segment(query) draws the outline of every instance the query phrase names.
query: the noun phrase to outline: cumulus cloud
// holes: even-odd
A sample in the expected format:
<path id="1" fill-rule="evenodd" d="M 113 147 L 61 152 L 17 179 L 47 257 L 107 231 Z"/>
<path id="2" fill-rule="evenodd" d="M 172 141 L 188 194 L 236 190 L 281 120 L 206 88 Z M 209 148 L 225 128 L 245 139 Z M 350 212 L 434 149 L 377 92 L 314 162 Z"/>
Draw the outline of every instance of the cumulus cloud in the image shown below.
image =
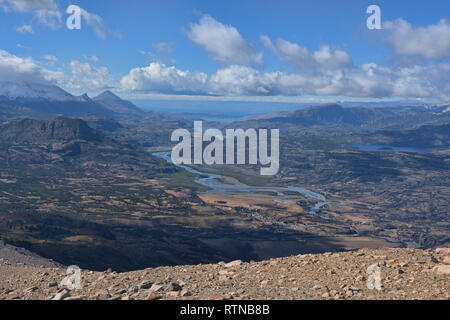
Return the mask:
<path id="1" fill-rule="evenodd" d="M 106 67 L 94 67 L 88 63 L 74 60 L 67 65 L 60 63 L 57 57 L 51 54 L 44 55 L 42 65 L 37 61 L 30 58 L 22 58 L 8 52 L 0 49 L 0 81 L 33 83 L 51 85 L 57 85 L 69 90 L 73 90 L 79 92 L 94 92 L 102 90 L 114 88 L 119 86 L 118 81 L 113 78 Z M 57 66 L 59 69 L 57 72 L 48 68 Z M 70 72 L 63 72 L 66 68 Z"/>
<path id="2" fill-rule="evenodd" d="M 211 76 L 208 82 L 208 92 L 211 94 L 223 95 L 225 92 L 227 95 L 242 96 L 257 96 L 276 95 L 280 93 L 279 89 L 277 85 L 277 79 L 280 73 L 262 73 L 257 70 L 247 66 L 242 66 L 235 65 L 219 70 Z"/>
<path id="3" fill-rule="evenodd" d="M 0 81 L 34 82 L 38 83 L 49 84 L 53 83 L 63 75 L 59 72 L 50 71 L 40 66 L 31 58 L 22 58 L 0 49 Z"/>
<path id="4" fill-rule="evenodd" d="M 281 61 L 294 64 L 301 68 L 305 68 L 320 67 L 328 69 L 338 69 L 352 66 L 353 62 L 350 56 L 345 52 L 338 49 L 333 51 L 329 46 L 325 45 L 321 46 L 320 49 L 312 53 L 310 53 L 308 49 L 296 44 L 281 38 L 277 39 L 275 43 L 267 36 L 264 35 L 259 38 L 263 43 L 265 47 L 273 51 L 278 56 Z"/>
<path id="5" fill-rule="evenodd" d="M 323 67 L 327 69 L 338 69 L 347 67 L 352 65 L 353 63 L 352 59 L 347 53 L 343 51 L 338 49 L 333 52 L 328 45 L 323 45 L 318 51 L 314 52 L 313 57 L 316 62 Z"/>
<path id="6" fill-rule="evenodd" d="M 170 94 L 216 95 L 221 96 L 274 96 L 278 95 L 291 96 L 311 95 L 324 96 L 341 96 L 381 98 L 397 97 L 412 98 L 439 98 L 448 101 L 450 96 L 450 88 L 447 84 L 450 80 L 450 64 L 446 64 L 392 68 L 383 67 L 374 63 L 365 64 L 360 67 L 356 67 L 340 69 L 318 69 L 302 72 L 275 72 L 265 73 L 248 66 L 233 65 L 218 70 L 213 74 L 209 76 L 203 73 L 193 73 L 189 71 L 184 71 L 155 62 L 148 67 L 132 69 L 127 76 L 122 78 L 121 85 L 123 90 L 134 92 L 144 92 Z"/>
<path id="7" fill-rule="evenodd" d="M 264 44 L 265 47 L 273 51 L 282 61 L 292 63 L 300 67 L 308 67 L 312 65 L 313 59 L 311 55 L 307 49 L 299 46 L 298 44 L 292 43 L 283 39 L 278 39 L 275 45 L 269 37 L 263 35 L 260 39 Z"/>
<path id="8" fill-rule="evenodd" d="M 209 15 L 203 15 L 198 23 L 191 23 L 187 34 L 190 40 L 204 49 L 212 59 L 222 64 L 227 65 L 237 64 L 242 65 L 250 65 L 254 63 L 261 65 L 263 64 L 263 57 L 262 53 L 258 53 L 243 37 L 236 28 L 230 25 L 225 25 L 217 21 Z"/>
<path id="9" fill-rule="evenodd" d="M 383 24 L 383 28 L 385 29 L 385 40 L 393 46 L 395 53 L 402 55 L 415 56 L 419 56 L 431 59 L 442 59 L 450 57 L 450 20 L 446 19 L 442 19 L 438 23 L 424 27 L 414 27 L 409 23 L 401 18 L 394 21 L 388 21 Z"/>
<path id="10" fill-rule="evenodd" d="M 60 82 L 64 87 L 69 88 L 80 90 L 90 91 L 94 90 L 96 91 L 114 88 L 119 84 L 111 75 L 108 68 L 102 66 L 100 67 L 95 67 L 87 62 L 81 62 L 77 60 L 72 60 L 70 63 L 71 76 L 67 77 L 60 81 Z"/>
<path id="11" fill-rule="evenodd" d="M 205 86 L 207 79 L 207 75 L 200 72 L 195 72 L 185 71 L 178 69 L 173 66 L 167 66 L 164 64 L 158 62 L 154 62 L 146 67 L 132 69 L 128 74 L 121 79 L 121 85 L 123 89 L 130 91 L 135 91 L 171 94 L 182 94 L 205 93 Z"/>

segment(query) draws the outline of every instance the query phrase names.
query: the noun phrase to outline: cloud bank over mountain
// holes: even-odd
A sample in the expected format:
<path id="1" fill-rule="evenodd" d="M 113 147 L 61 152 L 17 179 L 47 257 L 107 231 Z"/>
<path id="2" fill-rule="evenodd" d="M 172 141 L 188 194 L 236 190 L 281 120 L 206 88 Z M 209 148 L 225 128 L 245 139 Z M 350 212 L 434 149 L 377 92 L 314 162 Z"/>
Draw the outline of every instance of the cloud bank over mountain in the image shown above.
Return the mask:
<path id="1" fill-rule="evenodd" d="M 450 21 L 444 18 L 431 25 L 416 27 L 402 18 L 392 21 L 385 21 L 377 39 L 393 53 L 388 63 L 382 64 L 369 61 L 358 64 L 348 51 L 331 44 L 322 44 L 315 48 L 308 48 L 300 43 L 282 38 L 274 38 L 261 34 L 257 40 L 259 51 L 254 42 L 248 41 L 236 27 L 221 22 L 206 13 L 195 22 L 191 22 L 183 31 L 187 39 L 194 45 L 204 51 L 212 62 L 216 64 L 216 69 L 208 72 L 178 67 L 175 59 L 169 64 L 153 60 L 148 65 L 137 66 L 119 74 L 110 71 L 111 66 L 99 66 L 99 59 L 73 59 L 63 64 L 55 54 L 46 54 L 44 61 L 21 57 L 4 50 L 0 50 L 0 78 L 56 84 L 64 88 L 91 91 L 113 88 L 127 94 L 148 94 L 218 96 L 232 97 L 241 96 L 259 97 L 272 96 L 332 96 L 341 97 L 434 99 L 450 102 Z M 0 0 L 5 11 L 33 12 L 38 19 L 45 24 L 45 17 L 59 10 L 54 0 L 26 1 Z M 106 38 L 109 33 L 101 17 L 82 10 L 83 18 L 99 38 Z M 158 53 L 171 55 L 175 52 L 172 42 L 159 42 L 153 46 Z M 15 30 L 32 35 L 34 31 L 31 25 L 23 25 Z M 275 57 L 277 64 L 268 66 L 264 58 L 268 55 Z"/>

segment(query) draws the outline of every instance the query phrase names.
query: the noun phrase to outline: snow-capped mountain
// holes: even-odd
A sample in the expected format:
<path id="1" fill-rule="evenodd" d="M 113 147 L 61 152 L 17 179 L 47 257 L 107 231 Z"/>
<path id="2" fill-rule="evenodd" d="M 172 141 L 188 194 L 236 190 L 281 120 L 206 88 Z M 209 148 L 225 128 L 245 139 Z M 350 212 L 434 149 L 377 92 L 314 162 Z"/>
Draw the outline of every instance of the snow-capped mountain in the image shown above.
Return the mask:
<path id="1" fill-rule="evenodd" d="M 60 88 L 58 86 L 23 82 L 0 82 L 0 106 L 20 116 L 41 116 L 45 117 L 57 115 L 71 116 L 78 116 L 87 114 L 112 115 L 113 111 L 89 98 L 87 94 L 79 96 L 75 96 Z"/>
<path id="2" fill-rule="evenodd" d="M 20 115 L 26 113 L 36 113 L 48 115 L 81 116 L 79 115 L 93 114 L 111 116 L 115 114 L 140 115 L 143 111 L 130 102 L 122 99 L 114 94 L 110 91 L 106 91 L 93 99 L 86 94 L 79 96 L 73 95 L 55 85 L 50 85 L 21 82 L 0 82 L 0 107 L 5 108 Z"/>
<path id="3" fill-rule="evenodd" d="M 23 99 L 39 99 L 55 101 L 78 101 L 77 97 L 72 95 L 60 88 L 54 85 L 49 85 L 25 83 L 5 82 L 0 82 L 0 97 L 6 98 L 10 100 Z"/>

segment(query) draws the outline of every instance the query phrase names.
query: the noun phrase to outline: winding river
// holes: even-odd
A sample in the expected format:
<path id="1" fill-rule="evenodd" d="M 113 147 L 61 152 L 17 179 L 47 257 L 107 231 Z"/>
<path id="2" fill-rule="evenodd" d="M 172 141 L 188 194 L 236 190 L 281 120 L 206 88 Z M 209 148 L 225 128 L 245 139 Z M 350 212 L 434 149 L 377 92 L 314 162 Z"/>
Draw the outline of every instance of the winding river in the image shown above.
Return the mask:
<path id="1" fill-rule="evenodd" d="M 235 185 L 222 183 L 224 176 L 216 174 L 201 172 L 185 165 L 178 165 L 174 164 L 178 167 L 182 168 L 187 171 L 200 177 L 194 181 L 199 184 L 209 188 L 205 193 L 239 194 L 246 194 L 251 195 L 263 192 L 271 192 L 275 193 L 280 197 L 285 195 L 284 192 L 295 192 L 307 198 L 313 199 L 319 201 L 309 211 L 310 214 L 318 215 L 321 209 L 328 204 L 326 197 L 322 195 L 307 189 L 293 186 L 285 187 L 273 187 L 251 186 L 243 184 L 239 184 Z M 171 157 L 169 152 L 158 152 L 152 154 L 152 155 L 165 160 L 169 163 L 173 164 Z"/>

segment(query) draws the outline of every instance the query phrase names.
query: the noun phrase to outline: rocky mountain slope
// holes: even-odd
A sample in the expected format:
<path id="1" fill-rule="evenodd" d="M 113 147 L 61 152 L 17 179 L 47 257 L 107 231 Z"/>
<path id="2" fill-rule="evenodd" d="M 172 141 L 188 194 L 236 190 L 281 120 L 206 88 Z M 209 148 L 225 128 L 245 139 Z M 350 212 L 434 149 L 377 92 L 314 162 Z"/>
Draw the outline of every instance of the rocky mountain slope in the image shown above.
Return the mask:
<path id="1" fill-rule="evenodd" d="M 169 267 L 161 267 L 125 273 L 117 273 L 111 270 L 103 272 L 81 270 L 81 290 L 66 288 L 63 279 L 67 276 L 66 269 L 55 266 L 38 266 L 28 263 L 23 263 L 23 259 L 0 256 L 0 300 L 31 300 L 42 299 L 65 300 L 155 300 L 163 299 L 204 300 L 301 299 L 352 300 L 375 299 L 450 299 L 448 283 L 450 272 L 450 248 L 422 250 L 384 248 L 386 249 L 362 249 L 358 251 L 341 253 L 310 254 L 258 262 L 243 263 L 239 261 L 218 264 Z M 372 282 L 374 265 L 380 268 L 380 287 L 371 289 L 367 284 Z"/>
<path id="2" fill-rule="evenodd" d="M 2 142 L 13 142 L 20 143 L 25 142 L 44 143 L 48 143 L 56 141 L 85 140 L 86 141 L 100 141 L 105 138 L 101 133 L 91 128 L 83 121 L 79 119 L 72 119 L 61 117 L 59 117 L 54 119 L 45 121 L 26 119 L 10 122 L 0 126 L 0 138 Z"/>

